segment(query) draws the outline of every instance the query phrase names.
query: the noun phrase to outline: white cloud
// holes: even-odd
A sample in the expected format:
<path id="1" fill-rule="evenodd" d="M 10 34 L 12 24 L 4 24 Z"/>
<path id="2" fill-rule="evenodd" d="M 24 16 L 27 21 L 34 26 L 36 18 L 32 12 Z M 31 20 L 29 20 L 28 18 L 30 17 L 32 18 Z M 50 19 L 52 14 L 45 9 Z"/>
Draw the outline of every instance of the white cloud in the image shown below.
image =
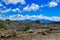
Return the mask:
<path id="1" fill-rule="evenodd" d="M 2 0 L 7 4 L 17 4 L 19 2 L 22 4 L 26 4 L 25 0 Z"/>
<path id="2" fill-rule="evenodd" d="M 19 11 L 17 12 L 21 12 L 22 11 L 18 8 L 14 8 L 16 9 L 11 9 L 11 11 L 15 12 Z"/>
<path id="3" fill-rule="evenodd" d="M 7 13 L 11 11 L 13 12 L 17 12 L 21 13 L 22 11 L 18 8 L 13 9 L 10 8 L 8 9 L 3 10 L 1 8 L 0 11 L 2 13 Z M 6 8 L 5 5 L 4 8 Z"/>
<path id="4" fill-rule="evenodd" d="M 4 5 L 0 3 L 0 7 Z"/>
<path id="5" fill-rule="evenodd" d="M 24 16 L 20 14 L 16 14 L 18 15 L 12 15 L 9 17 L 8 18 L 8 19 L 13 20 L 36 20 L 40 19 L 38 20 L 42 19 L 55 21 L 60 21 L 60 17 L 56 16 L 49 17 L 47 16 L 41 15 L 43 14 L 37 15 L 30 15 L 32 16 L 26 15 Z"/>
<path id="6" fill-rule="evenodd" d="M 60 0 L 53 0 L 59 3 L 60 1 Z"/>
<path id="7" fill-rule="evenodd" d="M 33 3 L 30 7 L 31 10 L 35 10 L 39 9 L 39 5 Z"/>
<path id="8" fill-rule="evenodd" d="M 54 1 L 50 1 L 52 2 L 49 2 L 49 7 L 53 7 L 58 6 L 58 3 Z"/>
<path id="9" fill-rule="evenodd" d="M 6 13 L 10 11 L 12 9 L 8 9 L 4 10 L 0 10 L 1 13 Z"/>
<path id="10" fill-rule="evenodd" d="M 30 7 L 29 6 L 28 4 L 27 6 L 22 9 L 25 11 L 31 11 Z"/>
<path id="11" fill-rule="evenodd" d="M 48 1 L 50 3 L 46 4 L 43 5 L 43 4 L 39 7 L 54 7 L 58 6 L 58 5 L 60 2 L 60 0 L 51 0 L 50 2 Z"/>
<path id="12" fill-rule="evenodd" d="M 56 16 L 54 16 L 51 18 L 55 21 L 60 21 L 60 17 Z"/>
<path id="13" fill-rule="evenodd" d="M 40 8 L 39 5 L 33 3 L 30 5 L 28 5 L 24 8 L 22 9 L 25 11 L 35 11 L 39 9 Z"/>
<path id="14" fill-rule="evenodd" d="M 0 14 L 0 20 L 4 19 L 2 18 L 2 14 Z"/>
<path id="15" fill-rule="evenodd" d="M 16 15 L 12 15 L 7 19 L 14 20 L 25 20 L 25 17 L 22 15 L 18 14 Z"/>

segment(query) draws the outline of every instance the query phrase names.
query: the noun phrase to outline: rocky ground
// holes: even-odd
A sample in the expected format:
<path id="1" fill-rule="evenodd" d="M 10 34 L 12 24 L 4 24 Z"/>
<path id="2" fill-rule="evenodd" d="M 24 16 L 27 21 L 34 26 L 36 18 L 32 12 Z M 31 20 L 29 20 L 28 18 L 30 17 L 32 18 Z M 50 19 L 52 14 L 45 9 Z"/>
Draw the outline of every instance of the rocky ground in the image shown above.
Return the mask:
<path id="1" fill-rule="evenodd" d="M 30 32 L 32 33 L 26 32 L 18 32 L 14 35 L 13 33 L 8 33 L 4 35 L 2 33 L 2 37 L 0 34 L 0 40 L 60 40 L 60 33 L 56 32 L 45 34 L 39 33 L 33 32 L 35 33 Z"/>
<path id="2" fill-rule="evenodd" d="M 27 22 L 23 23 L 14 21 L 6 20 L 8 21 L 1 21 L 0 19 L 0 40 L 60 40 L 60 22 L 56 22 L 48 23 L 40 23 L 39 21 L 35 22 Z"/>
<path id="3" fill-rule="evenodd" d="M 24 34 L 19 37 L 14 38 L 2 39 L 5 40 L 60 40 L 60 33 L 53 33 L 55 34 L 43 35 L 34 35 Z M 0 40 L 2 40 L 1 38 Z"/>

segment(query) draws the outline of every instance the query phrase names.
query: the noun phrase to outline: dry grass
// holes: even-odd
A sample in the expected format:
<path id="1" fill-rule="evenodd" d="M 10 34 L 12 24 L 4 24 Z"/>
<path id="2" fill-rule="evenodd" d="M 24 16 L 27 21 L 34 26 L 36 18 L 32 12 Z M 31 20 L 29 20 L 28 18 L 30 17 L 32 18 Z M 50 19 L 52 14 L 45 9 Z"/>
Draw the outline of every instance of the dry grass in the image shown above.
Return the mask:
<path id="1" fill-rule="evenodd" d="M 18 37 L 13 38 L 3 39 L 6 40 L 60 40 L 60 33 L 51 33 L 47 35 L 36 34 L 24 33 L 23 34 L 16 36 Z"/>
<path id="2" fill-rule="evenodd" d="M 38 31 L 33 33 L 21 32 L 16 32 L 16 37 L 6 38 L 2 39 L 4 38 L 1 39 L 0 37 L 0 40 L 60 40 L 60 30 L 56 32 L 49 33 L 46 35 L 42 35 L 41 33 L 37 33 Z M 0 31 L 1 34 L 8 34 L 10 32 L 6 30 L 4 31 Z"/>

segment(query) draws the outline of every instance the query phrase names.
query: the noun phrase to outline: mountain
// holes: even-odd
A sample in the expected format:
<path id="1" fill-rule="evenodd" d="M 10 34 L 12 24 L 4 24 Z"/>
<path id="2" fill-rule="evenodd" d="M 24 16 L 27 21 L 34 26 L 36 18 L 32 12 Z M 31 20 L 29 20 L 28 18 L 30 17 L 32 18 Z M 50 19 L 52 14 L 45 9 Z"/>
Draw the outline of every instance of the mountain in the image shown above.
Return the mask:
<path id="1" fill-rule="evenodd" d="M 53 22 L 55 22 L 51 20 L 41 19 L 40 22 L 46 23 Z"/>
<path id="2" fill-rule="evenodd" d="M 43 19 L 40 19 L 39 21 L 43 23 L 46 23 L 53 22 L 55 21 Z M 15 21 L 22 22 L 34 22 L 38 20 L 18 20 L 17 20 Z"/>

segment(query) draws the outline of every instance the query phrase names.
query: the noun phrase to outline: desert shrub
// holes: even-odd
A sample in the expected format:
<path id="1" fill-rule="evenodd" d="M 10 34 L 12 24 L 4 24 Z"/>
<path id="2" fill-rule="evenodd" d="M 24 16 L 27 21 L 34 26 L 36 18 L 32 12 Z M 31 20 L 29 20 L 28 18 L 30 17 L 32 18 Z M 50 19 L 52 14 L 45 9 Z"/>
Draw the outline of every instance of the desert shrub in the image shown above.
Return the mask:
<path id="1" fill-rule="evenodd" d="M 1 35 L 0 38 L 2 39 L 6 37 Z"/>
<path id="2" fill-rule="evenodd" d="M 8 19 L 4 20 L 7 21 L 11 21 Z"/>
<path id="3" fill-rule="evenodd" d="M 32 23 L 27 22 L 25 23 L 26 29 L 30 29 L 32 27 Z"/>
<path id="4" fill-rule="evenodd" d="M 51 28 L 48 30 L 52 31 L 54 29 Z"/>
<path id="5" fill-rule="evenodd" d="M 3 28 L 5 28 L 3 24 L 0 24 L 0 29 Z"/>

